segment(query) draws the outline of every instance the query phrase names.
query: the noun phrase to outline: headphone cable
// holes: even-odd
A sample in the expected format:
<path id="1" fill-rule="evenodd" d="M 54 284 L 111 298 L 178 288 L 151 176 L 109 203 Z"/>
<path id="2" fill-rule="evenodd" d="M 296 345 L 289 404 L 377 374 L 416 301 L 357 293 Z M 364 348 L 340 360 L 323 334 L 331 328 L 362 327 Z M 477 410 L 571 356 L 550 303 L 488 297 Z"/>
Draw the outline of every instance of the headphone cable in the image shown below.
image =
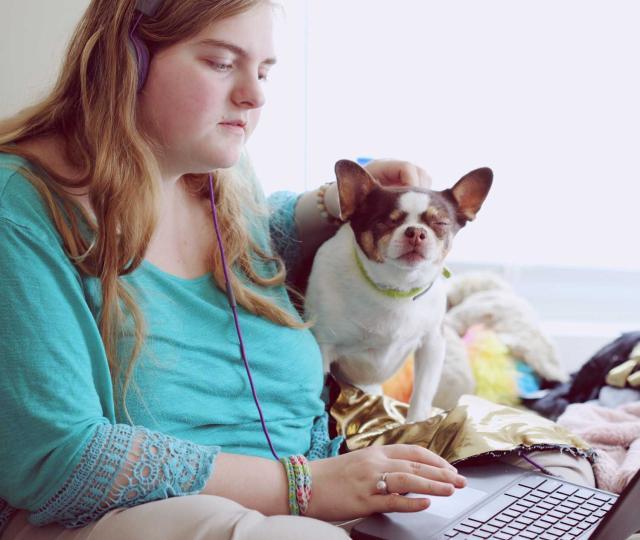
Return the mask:
<path id="1" fill-rule="evenodd" d="M 238 336 L 241 356 L 246 370 L 252 393 L 259 415 L 262 428 L 272 454 L 275 459 L 279 461 L 279 457 L 274 448 L 266 425 L 255 387 L 246 355 L 238 317 L 236 301 L 230 282 L 228 272 L 225 254 L 218 223 L 213 184 L 213 176 L 210 172 L 208 176 L 209 180 L 210 200 L 212 210 L 214 226 L 221 256 L 227 296 L 233 315 L 236 331 Z"/>

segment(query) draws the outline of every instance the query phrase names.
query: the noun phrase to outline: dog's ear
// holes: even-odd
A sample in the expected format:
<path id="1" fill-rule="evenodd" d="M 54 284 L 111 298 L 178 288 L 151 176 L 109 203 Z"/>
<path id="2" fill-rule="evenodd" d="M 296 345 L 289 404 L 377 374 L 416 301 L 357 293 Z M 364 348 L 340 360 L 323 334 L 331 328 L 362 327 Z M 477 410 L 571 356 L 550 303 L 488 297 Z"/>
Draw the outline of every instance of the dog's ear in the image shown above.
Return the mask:
<path id="1" fill-rule="evenodd" d="M 485 167 L 474 170 L 463 177 L 448 191 L 452 197 L 457 207 L 457 215 L 460 225 L 464 225 L 468 221 L 475 219 L 477 213 L 480 209 L 491 187 L 493 178 L 493 173 L 491 169 Z"/>
<path id="2" fill-rule="evenodd" d="M 357 207 L 372 190 L 379 186 L 376 180 L 362 167 L 358 164 L 349 160 L 340 160 L 335 165 L 335 172 L 337 181 L 340 205 L 341 218 L 346 221 L 350 219 Z"/>

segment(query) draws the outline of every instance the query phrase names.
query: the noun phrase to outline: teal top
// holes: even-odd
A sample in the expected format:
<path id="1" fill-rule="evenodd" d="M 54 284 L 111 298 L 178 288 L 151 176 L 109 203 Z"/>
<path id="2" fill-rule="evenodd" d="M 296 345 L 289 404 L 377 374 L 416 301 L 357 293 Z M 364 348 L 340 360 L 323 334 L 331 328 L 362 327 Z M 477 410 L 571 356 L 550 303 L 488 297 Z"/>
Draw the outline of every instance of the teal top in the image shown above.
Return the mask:
<path id="1" fill-rule="evenodd" d="M 30 510 L 30 521 L 37 526 L 55 521 L 70 527 L 82 526 L 117 506 L 130 506 L 161 498 L 200 492 L 210 475 L 219 451 L 271 457 L 261 426 L 239 351 L 238 341 L 226 295 L 215 285 L 211 274 L 187 280 L 167 273 L 146 261 L 124 280 L 133 287 L 147 326 L 147 338 L 134 372 L 135 386 L 128 392 L 127 405 L 133 424 L 114 405 L 110 371 L 96 321 L 102 304 L 98 279 L 81 275 L 65 254 L 62 243 L 41 197 L 18 169 L 30 165 L 18 157 L 0 154 L 0 442 L 0 531 L 16 508 Z M 286 328 L 239 308 L 240 323 L 252 373 L 274 447 L 280 455 L 306 454 L 313 459 L 336 454 L 341 440 L 329 441 L 324 403 L 321 398 L 323 377 L 320 351 L 310 331 Z M 269 250 L 272 240 L 277 251 L 290 257 L 298 241 L 293 217 L 297 196 L 287 192 L 271 196 L 269 218 L 254 221 L 253 234 L 258 243 Z M 296 315 L 284 286 L 261 291 Z M 134 338 L 125 332 L 118 345 L 122 355 L 129 351 Z M 273 263 L 263 263 L 258 270 L 266 275 L 274 271 Z M 264 197 L 254 181 L 247 181 L 259 200 Z M 124 475 L 129 481 L 116 489 L 114 479 Z"/>

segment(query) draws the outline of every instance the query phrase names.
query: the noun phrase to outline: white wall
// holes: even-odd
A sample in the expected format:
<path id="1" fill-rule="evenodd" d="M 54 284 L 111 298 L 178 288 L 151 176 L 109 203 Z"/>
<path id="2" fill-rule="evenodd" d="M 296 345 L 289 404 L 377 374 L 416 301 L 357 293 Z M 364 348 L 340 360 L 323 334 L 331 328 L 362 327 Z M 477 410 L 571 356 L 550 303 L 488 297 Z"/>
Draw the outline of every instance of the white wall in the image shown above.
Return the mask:
<path id="1" fill-rule="evenodd" d="M 0 0 L 0 81 L 0 118 L 14 113 L 46 94 L 57 75 L 61 56 L 80 15 L 89 4 L 89 0 Z"/>

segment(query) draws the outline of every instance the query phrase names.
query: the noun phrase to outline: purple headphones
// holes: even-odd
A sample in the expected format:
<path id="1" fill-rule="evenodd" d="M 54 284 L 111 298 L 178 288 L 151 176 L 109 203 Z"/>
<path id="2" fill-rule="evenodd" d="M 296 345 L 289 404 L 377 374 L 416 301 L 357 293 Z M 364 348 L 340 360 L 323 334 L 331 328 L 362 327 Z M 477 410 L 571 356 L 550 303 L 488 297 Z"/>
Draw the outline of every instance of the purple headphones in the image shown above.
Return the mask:
<path id="1" fill-rule="evenodd" d="M 131 28 L 129 35 L 133 50 L 135 55 L 138 68 L 138 78 L 137 91 L 141 92 L 147 77 L 150 59 L 150 54 L 146 45 L 138 35 L 136 31 L 143 16 L 153 17 L 160 7 L 162 0 L 136 0 L 136 6 L 137 16 Z"/>

